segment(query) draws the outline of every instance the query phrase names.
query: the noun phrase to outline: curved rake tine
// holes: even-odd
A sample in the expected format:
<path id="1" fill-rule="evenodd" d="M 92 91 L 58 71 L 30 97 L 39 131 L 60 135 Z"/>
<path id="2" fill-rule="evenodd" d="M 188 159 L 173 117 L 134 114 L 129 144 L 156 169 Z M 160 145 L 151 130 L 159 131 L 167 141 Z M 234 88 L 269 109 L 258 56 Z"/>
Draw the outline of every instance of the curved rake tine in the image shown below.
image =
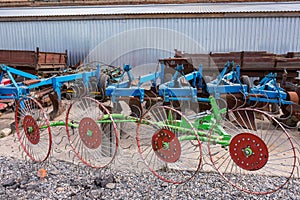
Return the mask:
<path id="1" fill-rule="evenodd" d="M 90 78 L 88 85 L 87 92 L 88 90 L 87 95 L 93 98 L 95 98 L 97 96 L 98 90 L 98 86 L 97 81 L 96 79 L 92 77 L 93 78 Z"/>
<path id="2" fill-rule="evenodd" d="M 254 108 L 261 110 L 265 110 L 265 107 L 266 109 L 269 105 L 269 98 L 266 94 L 266 93 L 263 94 L 264 96 L 267 100 L 266 102 L 262 102 L 261 101 L 262 105 L 261 107 L 257 106 Z M 258 100 L 257 104 L 258 106 L 260 102 Z M 266 110 L 269 112 L 269 109 Z"/>
<path id="3" fill-rule="evenodd" d="M 81 98 L 85 96 L 90 96 L 90 90 L 89 85 L 90 87 L 89 83 L 86 85 L 83 83 L 84 92 L 82 96 L 81 97 Z"/>
<path id="4" fill-rule="evenodd" d="M 119 146 L 123 149 L 129 149 L 134 145 L 132 144 L 128 144 L 128 146 L 126 146 L 126 147 L 121 144 Z"/>
<path id="5" fill-rule="evenodd" d="M 38 162 L 42 162 L 46 160 L 49 156 L 51 151 L 52 145 L 52 136 L 49 121 L 45 112 L 42 106 L 35 99 L 29 98 L 24 98 L 20 100 L 16 106 L 15 116 L 15 120 L 16 132 L 21 146 L 25 152 L 33 161 Z"/>
<path id="6" fill-rule="evenodd" d="M 244 100 L 243 104 L 237 107 L 236 108 L 236 109 L 241 108 L 245 106 L 246 106 L 247 102 L 247 98 L 244 92 L 243 94 L 241 91 L 241 93 L 243 96 L 242 100 L 243 99 Z"/>
<path id="7" fill-rule="evenodd" d="M 228 108 L 228 105 L 226 99 L 222 98 L 220 98 L 216 101 L 218 101 L 218 106 L 220 109 L 224 108 Z M 222 105 L 223 107 L 219 107 Z M 223 103 L 224 105 L 221 104 Z M 219 104 L 219 102 L 220 102 L 220 103 Z"/>
<path id="8" fill-rule="evenodd" d="M 148 91 L 146 92 L 145 92 L 144 96 L 146 100 L 145 109 L 147 110 L 151 108 L 152 104 L 152 98 L 146 93 L 148 92 L 152 93 L 152 91 Z"/>
<path id="9" fill-rule="evenodd" d="M 215 168 L 227 182 L 242 191 L 252 194 L 271 194 L 284 187 L 289 181 L 294 173 L 296 160 L 296 155 L 293 142 L 285 129 L 273 116 L 266 112 L 261 111 L 257 109 L 245 108 L 241 108 L 228 113 L 228 119 L 225 119 L 222 124 L 222 129 L 231 136 L 230 140 L 220 143 L 214 138 L 218 136 L 218 128 L 221 124 L 216 124 L 211 130 L 211 136 L 209 139 L 208 146 L 211 160 Z M 264 181 L 260 181 L 260 177 L 267 176 L 272 179 L 269 183 L 269 187 L 263 188 L 262 185 Z M 226 148 L 222 146 L 227 141 Z M 275 129 L 271 124 L 276 123 Z M 262 117 L 257 118 L 258 115 Z"/>
<path id="10" fill-rule="evenodd" d="M 73 150 L 69 150 L 68 155 L 68 156 L 72 161 L 72 163 L 75 163 L 75 159 L 79 159 L 78 158 L 76 154 Z"/>
<path id="11" fill-rule="evenodd" d="M 254 95 L 256 98 L 256 100 L 253 105 L 250 105 L 251 108 L 257 108 L 257 104 L 259 103 L 258 96 L 259 95 L 255 94 Z"/>
<path id="12" fill-rule="evenodd" d="M 135 105 L 131 105 L 130 108 L 131 108 L 131 112 L 130 116 L 134 117 L 139 118 L 143 115 L 143 111 L 142 110 L 139 106 Z"/>
<path id="13" fill-rule="evenodd" d="M 71 146 L 69 143 L 65 145 L 64 149 L 66 150 L 72 147 Z"/>
<path id="14" fill-rule="evenodd" d="M 73 100 L 80 97 L 78 95 L 80 90 L 79 89 L 79 85 L 78 87 L 76 80 L 70 88 L 72 91 L 72 93 L 68 95 L 70 95 L 70 100 Z"/>
<path id="15" fill-rule="evenodd" d="M 56 146 L 57 145 L 63 144 L 61 143 L 65 140 L 63 139 L 67 139 L 67 136 L 65 135 L 63 135 L 60 140 L 61 141 L 56 142 Z"/>
<path id="16" fill-rule="evenodd" d="M 101 95 L 100 96 L 99 102 L 100 101 L 101 102 L 105 101 L 105 91 L 101 88 L 100 87 L 99 91 Z"/>
<path id="17" fill-rule="evenodd" d="M 285 114 L 280 116 L 281 117 L 276 117 L 277 120 L 285 127 L 289 129 L 297 129 L 298 118 L 297 120 L 294 119 L 292 114 L 293 112 L 293 108 L 292 106 L 290 112 L 283 112 L 285 113 Z M 286 115 L 287 113 L 289 114 L 287 115 Z"/>
<path id="18" fill-rule="evenodd" d="M 84 83 L 82 79 L 78 80 L 77 79 L 75 83 L 77 87 L 77 89 L 76 87 L 77 91 L 76 99 L 79 99 L 87 95 L 87 88 Z"/>
<path id="19" fill-rule="evenodd" d="M 269 106 L 270 105 L 269 100 L 270 99 L 266 94 L 265 92 L 264 96 L 266 97 L 268 103 L 265 104 L 264 103 L 262 107 L 258 108 L 259 109 L 263 110 Z M 269 109 L 267 109 L 267 112 L 269 112 Z"/>
<path id="20" fill-rule="evenodd" d="M 292 113 L 294 112 L 293 109 L 292 105 L 291 108 L 290 112 L 287 112 L 290 114 L 288 116 L 281 118 L 283 119 L 287 119 L 291 117 L 292 117 Z"/>
<path id="21" fill-rule="evenodd" d="M 84 97 L 70 105 L 67 112 L 66 119 L 66 130 L 70 144 L 75 153 L 82 162 L 87 165 L 93 168 L 102 168 L 108 165 L 115 157 L 117 151 L 118 143 L 118 135 L 117 128 L 111 114 L 108 110 L 103 104 L 96 100 L 92 98 L 88 97 Z M 68 124 L 73 122 L 79 122 L 71 127 Z"/>
<path id="22" fill-rule="evenodd" d="M 180 112 L 171 107 L 163 106 L 154 106 L 146 112 L 140 120 L 136 132 L 136 138 L 139 152 L 146 165 L 152 173 L 160 179 L 164 181 L 176 184 L 183 183 L 193 178 L 197 173 L 201 166 L 202 156 L 201 144 L 198 136 L 195 131 L 196 131 L 189 120 Z M 193 146 L 189 141 L 184 139 L 187 135 L 192 137 L 200 145 L 193 151 Z M 174 124 L 181 121 L 179 121 L 173 116 L 178 116 L 185 124 L 182 130 Z M 185 170 L 189 170 L 189 173 L 184 173 Z"/>
<path id="23" fill-rule="evenodd" d="M 228 109 L 231 110 L 235 109 L 239 106 L 236 105 L 238 105 L 238 101 L 237 97 L 233 94 L 232 93 L 228 93 L 228 95 L 230 95 L 229 99 L 232 99 L 230 98 L 234 99 L 235 104 L 231 107 L 233 108 Z M 226 104 L 228 104 L 227 101 L 226 99 Z M 232 103 L 230 100 L 230 105 Z"/>
<path id="24" fill-rule="evenodd" d="M 57 137 L 64 132 L 64 128 L 59 128 L 59 132 L 58 130 L 56 134 L 56 130 L 54 133 L 53 131 L 53 136 Z M 58 121 L 61 122 L 62 122 L 62 120 Z M 63 135 L 64 135 L 64 134 L 63 133 Z"/>
<path id="25" fill-rule="evenodd" d="M 73 83 L 72 89 L 73 88 L 74 88 L 73 90 L 74 92 L 72 96 L 72 99 L 79 99 L 82 95 L 82 84 L 84 84 L 79 82 L 81 81 L 77 80 Z"/>

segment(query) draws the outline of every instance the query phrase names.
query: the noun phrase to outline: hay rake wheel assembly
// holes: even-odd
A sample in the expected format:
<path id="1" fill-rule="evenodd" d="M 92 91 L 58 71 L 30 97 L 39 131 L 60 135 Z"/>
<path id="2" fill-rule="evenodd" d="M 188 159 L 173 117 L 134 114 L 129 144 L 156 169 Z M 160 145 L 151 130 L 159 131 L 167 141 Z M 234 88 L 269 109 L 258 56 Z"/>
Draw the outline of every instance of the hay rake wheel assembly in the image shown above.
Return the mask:
<path id="1" fill-rule="evenodd" d="M 44 110 L 40 103 L 38 103 L 35 99 L 29 98 L 24 98 L 19 100 L 16 106 L 15 113 L 15 120 L 16 132 L 21 145 L 25 152 L 32 160 L 36 162 L 40 162 L 45 161 L 49 157 L 52 145 L 52 138 L 49 120 L 48 119 Z"/>
<path id="2" fill-rule="evenodd" d="M 102 168 L 108 165 L 114 158 L 116 154 L 118 145 L 118 135 L 116 125 L 111 115 L 107 109 L 101 103 L 96 100 L 89 97 L 85 97 L 73 102 L 69 107 L 66 116 L 65 124 L 69 142 L 72 148 L 81 161 L 87 165 L 94 168 Z"/>
<path id="3" fill-rule="evenodd" d="M 227 112 L 227 118 L 220 123 L 216 123 L 210 131 L 210 140 L 208 146 L 211 161 L 215 168 L 225 180 L 235 187 L 245 192 L 255 194 L 267 194 L 272 193 L 278 190 L 288 183 L 294 172 L 296 163 L 296 156 L 293 143 L 289 135 L 282 125 L 272 116 L 265 112 L 256 109 L 248 108 L 241 108 Z M 231 135 L 231 140 L 221 145 L 214 145 L 218 140 L 219 131 L 225 131 Z M 262 186 L 265 184 L 266 179 L 259 179 L 265 176 L 269 176 L 271 180 L 267 189 Z"/>
<path id="4" fill-rule="evenodd" d="M 144 115 L 140 120 L 136 132 L 136 137 L 138 148 L 142 158 L 152 173 L 162 180 L 172 183 L 179 184 L 187 181 L 194 177 L 200 169 L 202 154 L 201 144 L 197 134 L 191 123 L 178 111 L 172 108 L 164 106 L 154 106 L 144 114 Z M 195 138 L 194 144 L 185 137 L 188 133 L 190 137 Z M 179 116 L 181 120 L 176 120 Z M 185 123 L 182 127 L 181 123 Z"/>
<path id="5" fill-rule="evenodd" d="M 45 161 L 50 154 L 52 142 L 51 133 L 51 126 L 61 126 L 65 127 L 71 147 L 81 161 L 88 166 L 95 168 L 107 167 L 114 160 L 118 148 L 119 134 L 116 127 L 116 123 L 124 123 L 129 122 L 137 123 L 136 142 L 142 159 L 153 174 L 163 181 L 176 184 L 180 184 L 190 180 L 199 172 L 202 159 L 202 149 L 201 144 L 207 143 L 212 164 L 225 180 L 235 187 L 245 192 L 253 194 L 268 194 L 276 191 L 283 187 L 289 180 L 294 172 L 296 157 L 294 147 L 289 135 L 279 122 L 272 116 L 264 112 L 250 108 L 234 108 L 228 111 L 224 108 L 219 109 L 216 102 L 219 100 L 218 89 L 229 88 L 233 91 L 249 90 L 245 85 L 237 84 L 232 87 L 228 86 L 213 88 L 214 97 L 204 98 L 197 96 L 197 88 L 184 86 L 174 87 L 181 78 L 177 71 L 172 80 L 161 84 L 158 88 L 155 82 L 158 77 L 163 78 L 163 73 L 157 72 L 143 77 L 139 77 L 138 86 L 131 86 L 134 77 L 130 75 L 130 68 L 127 64 L 125 72 L 129 74 L 129 81 L 109 85 L 107 78 L 104 79 L 108 86 L 101 89 L 107 93 L 101 95 L 101 100 L 110 99 L 113 103 L 117 103 L 119 97 L 137 98 L 142 103 L 145 99 L 147 104 L 153 104 L 146 99 L 153 99 L 155 103 L 162 101 L 166 104 L 179 101 L 205 102 L 210 103 L 212 110 L 195 114 L 191 116 L 186 116 L 176 109 L 166 106 L 155 105 L 147 106 L 147 111 L 143 112 L 139 104 L 137 103 L 140 113 L 129 116 L 117 113 L 110 113 L 108 108 L 97 100 L 77 94 L 75 99 L 68 108 L 64 122 L 49 122 L 47 117 L 42 107 L 36 100 L 29 98 L 28 102 L 20 99 L 16 111 L 16 118 L 17 132 L 22 146 L 26 153 L 33 161 L 40 162 Z M 259 177 L 262 173 L 275 177 L 283 177 L 279 184 L 271 183 L 270 188 L 261 191 Z M 147 81 L 154 81 L 153 87 L 157 88 L 158 92 L 148 97 L 146 89 L 139 86 Z M 202 76 L 200 67 L 199 70 L 183 76 L 187 83 Z M 277 166 L 283 166 L 289 170 L 280 170 Z M 242 183 L 242 176 L 248 181 Z M 84 93 L 91 92 L 87 88 Z M 84 84 L 80 87 L 85 87 L 89 84 Z M 276 131 L 271 132 L 275 127 Z M 40 138 L 45 138 L 43 142 Z"/>

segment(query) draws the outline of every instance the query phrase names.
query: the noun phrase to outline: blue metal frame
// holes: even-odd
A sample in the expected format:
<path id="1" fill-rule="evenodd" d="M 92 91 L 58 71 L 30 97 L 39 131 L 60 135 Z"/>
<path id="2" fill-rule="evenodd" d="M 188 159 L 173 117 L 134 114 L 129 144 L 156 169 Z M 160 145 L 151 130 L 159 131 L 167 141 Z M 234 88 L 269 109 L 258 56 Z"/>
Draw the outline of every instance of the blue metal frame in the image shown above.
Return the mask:
<path id="1" fill-rule="evenodd" d="M 188 100 L 195 102 L 200 101 L 198 100 L 208 101 L 209 103 L 209 99 L 204 98 L 198 99 L 197 94 L 196 80 L 201 80 L 202 78 L 202 67 L 200 64 L 198 71 L 195 71 L 185 75 L 181 73 L 184 69 L 183 65 L 178 65 L 175 69 L 176 71 L 171 81 L 163 83 L 159 85 L 159 95 L 162 96 L 165 102 L 173 101 Z M 182 86 L 181 81 L 183 79 L 185 79 L 185 81 L 192 81 L 192 87 L 190 87 Z M 203 86 L 203 85 L 199 83 L 198 86 L 199 88 Z"/>
<path id="2" fill-rule="evenodd" d="M 234 62 L 230 62 L 228 61 L 225 65 L 222 71 L 216 79 L 209 83 L 207 83 L 207 91 L 216 98 L 220 97 L 220 94 L 233 93 L 237 93 L 241 92 L 247 96 L 247 92 L 248 86 L 241 83 L 240 78 L 240 66 L 238 65 L 234 66 Z M 230 72 L 226 72 L 230 69 L 228 68 L 232 68 Z"/>
<path id="3" fill-rule="evenodd" d="M 248 99 L 249 101 L 262 102 L 277 103 L 275 104 L 282 105 L 280 104 L 286 105 L 293 104 L 293 102 L 289 101 L 286 100 L 288 96 L 284 89 L 279 87 L 276 81 L 277 74 L 275 73 L 270 73 L 264 77 L 259 83 L 258 85 L 251 88 L 249 93 L 250 95 Z"/>
<path id="4" fill-rule="evenodd" d="M 128 81 L 121 82 L 117 83 L 113 83 L 109 85 L 106 89 L 106 96 L 110 96 L 113 103 L 117 102 L 117 97 L 127 97 L 131 96 L 134 97 L 138 97 L 142 103 L 144 100 L 145 94 L 145 90 L 140 86 L 143 84 L 151 81 L 153 87 L 156 87 L 156 83 L 158 78 L 161 77 L 161 72 L 152 73 L 144 76 L 140 76 L 137 80 L 137 84 L 136 86 L 132 86 L 132 81 L 135 79 L 133 74 L 132 73 L 132 66 L 125 64 L 123 68 L 124 70 L 123 75 L 122 73 L 121 77 L 125 76 L 126 73 L 128 77 Z"/>
<path id="5" fill-rule="evenodd" d="M 74 81 L 78 79 L 82 79 L 84 84 L 88 86 L 89 79 L 92 77 L 100 78 L 100 65 L 98 65 L 96 70 L 89 72 L 85 72 L 68 75 L 61 76 L 44 79 L 42 79 L 36 76 L 7 66 L 3 64 L 0 64 L 0 69 L 1 71 L 0 82 L 6 72 L 13 83 L 11 84 L 0 87 L 0 99 L 15 99 L 17 100 L 23 97 L 30 96 L 30 91 L 39 87 L 48 85 L 52 85 L 53 89 L 58 95 L 58 100 L 61 100 L 61 86 L 65 83 L 70 81 Z M 12 74 L 19 76 L 29 79 L 33 80 L 37 80 L 40 82 L 27 86 L 22 83 L 17 83 L 14 78 Z"/>

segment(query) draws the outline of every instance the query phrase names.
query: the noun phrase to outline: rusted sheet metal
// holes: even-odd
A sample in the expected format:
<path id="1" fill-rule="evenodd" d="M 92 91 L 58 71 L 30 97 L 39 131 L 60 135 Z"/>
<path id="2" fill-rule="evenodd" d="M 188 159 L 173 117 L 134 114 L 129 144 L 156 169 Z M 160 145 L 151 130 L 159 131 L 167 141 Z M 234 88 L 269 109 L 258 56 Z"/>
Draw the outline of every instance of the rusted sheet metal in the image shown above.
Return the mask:
<path id="1" fill-rule="evenodd" d="M 64 113 L 65 108 L 62 104 L 62 103 L 63 102 L 59 101 L 58 96 L 56 92 L 52 93 L 51 94 L 50 92 L 49 97 L 51 101 L 53 106 L 53 110 L 49 113 L 50 118 L 52 121 L 55 117 L 59 116 L 63 111 Z"/>
<path id="2" fill-rule="evenodd" d="M 191 59 L 179 58 L 167 58 L 165 59 L 160 59 L 159 62 L 162 63 L 167 66 L 172 68 L 173 69 L 173 73 L 175 72 L 175 68 L 178 64 L 183 65 L 184 69 L 184 74 L 187 74 L 192 72 L 193 71 L 195 70 L 193 69 L 198 67 L 194 67 L 191 62 L 192 61 Z M 167 73 L 166 71 L 165 73 Z"/>
<path id="3" fill-rule="evenodd" d="M 211 52 L 208 54 L 190 54 L 184 53 L 184 54 L 179 51 L 175 51 L 175 58 L 160 59 L 161 61 L 176 62 L 172 65 L 175 65 L 179 59 L 187 61 L 186 67 L 191 65 L 197 68 L 201 63 L 204 71 L 215 69 L 221 70 L 227 61 L 233 61 L 241 66 L 241 75 L 246 75 L 254 77 L 261 77 L 271 72 L 279 74 L 278 75 L 276 80 L 280 81 L 286 70 L 287 72 L 287 80 L 294 82 L 299 81 L 294 78 L 297 77 L 297 70 L 299 70 L 300 64 L 300 52 L 289 52 L 286 54 L 276 54 L 264 51 L 252 51 L 230 52 L 225 52 L 215 53 Z"/>
<path id="4" fill-rule="evenodd" d="M 5 64 L 9 66 L 14 67 L 17 69 L 21 70 L 35 74 L 39 72 L 40 71 L 58 71 L 67 68 L 68 57 L 67 56 L 67 50 L 63 53 L 49 52 L 40 52 L 38 47 L 36 51 L 18 50 L 0 50 L 0 63 Z"/>
<path id="5" fill-rule="evenodd" d="M 23 84 L 27 86 L 37 83 L 38 83 L 42 80 L 26 80 L 22 82 L 25 83 Z"/>
<path id="6" fill-rule="evenodd" d="M 37 59 L 34 51 L 29 51 L 11 50 L 0 50 L 0 63 L 5 64 L 11 66 L 16 66 L 21 67 L 25 66 L 30 67 L 34 67 L 35 64 Z"/>

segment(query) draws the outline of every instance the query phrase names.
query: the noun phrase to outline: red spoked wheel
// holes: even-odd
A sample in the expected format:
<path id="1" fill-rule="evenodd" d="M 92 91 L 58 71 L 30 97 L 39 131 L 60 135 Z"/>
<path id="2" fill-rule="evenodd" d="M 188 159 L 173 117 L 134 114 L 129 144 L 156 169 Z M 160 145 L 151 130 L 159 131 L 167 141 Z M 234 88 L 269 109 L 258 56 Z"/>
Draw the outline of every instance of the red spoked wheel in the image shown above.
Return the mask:
<path id="1" fill-rule="evenodd" d="M 52 137 L 51 133 L 50 124 L 45 112 L 42 106 L 35 99 L 29 98 L 24 98 L 19 100 L 16 106 L 15 113 L 15 120 L 16 132 L 21 145 L 21 146 L 29 157 L 31 159 L 36 162 L 40 162 L 44 161 L 49 157 L 52 145 Z"/>
<path id="2" fill-rule="evenodd" d="M 223 178 L 235 187 L 245 192 L 253 194 L 270 194 L 280 189 L 287 183 L 294 173 L 296 157 L 294 146 L 289 135 L 282 125 L 273 117 L 265 112 L 250 108 L 245 108 L 229 111 L 227 118 L 221 123 L 212 127 L 209 145 L 209 152 L 212 163 L 217 171 L 221 174 Z M 217 139 L 220 132 L 225 132 L 231 136 L 227 143 L 221 143 L 222 138 Z"/>
<path id="3" fill-rule="evenodd" d="M 202 150 L 200 141 L 196 131 L 189 120 L 177 110 L 166 106 L 152 106 L 141 118 L 138 124 L 137 129 L 136 138 L 139 152 L 143 160 L 153 174 L 164 181 L 176 184 L 184 183 L 194 177 L 198 171 L 199 171 L 202 159 Z"/>
<path id="4" fill-rule="evenodd" d="M 118 143 L 118 137 L 117 128 L 115 123 L 110 113 L 106 107 L 102 103 L 92 98 L 88 97 L 84 97 L 74 102 L 69 106 L 66 117 L 66 130 L 70 144 L 72 148 L 80 160 L 87 165 L 94 168 L 102 168 L 106 166 L 111 163 L 115 156 L 117 151 Z"/>

